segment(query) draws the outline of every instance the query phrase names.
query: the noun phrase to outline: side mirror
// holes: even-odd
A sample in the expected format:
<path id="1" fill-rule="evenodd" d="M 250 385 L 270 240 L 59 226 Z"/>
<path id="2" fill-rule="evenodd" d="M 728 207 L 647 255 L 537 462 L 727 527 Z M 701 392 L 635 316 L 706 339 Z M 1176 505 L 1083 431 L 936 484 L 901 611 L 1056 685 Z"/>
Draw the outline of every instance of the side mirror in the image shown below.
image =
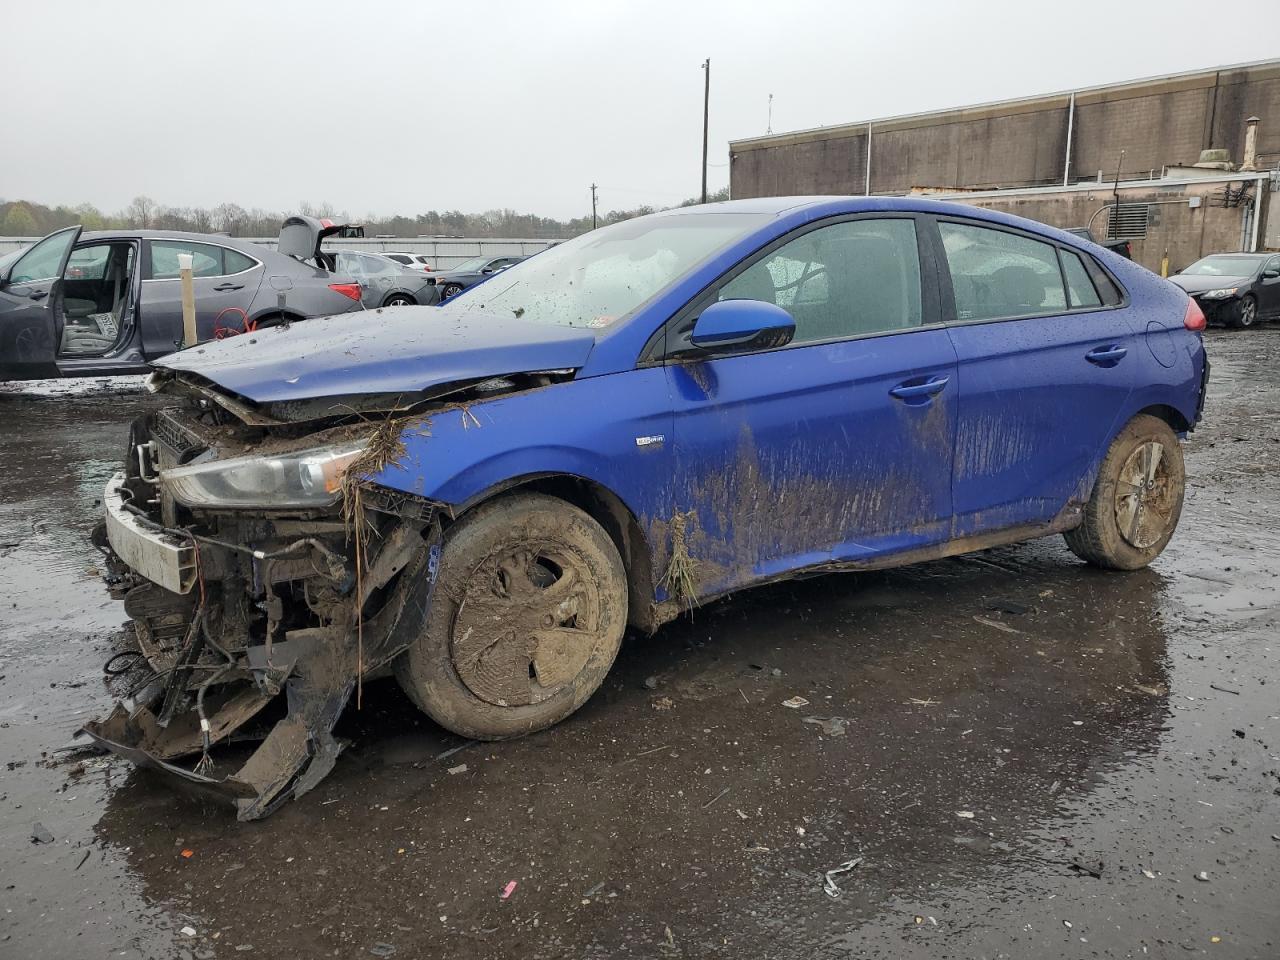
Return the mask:
<path id="1" fill-rule="evenodd" d="M 489 275 L 495 272 L 495 268 L 490 267 L 486 267 L 481 270 L 482 275 Z"/>
<path id="2" fill-rule="evenodd" d="M 1270 279 L 1280 277 L 1280 268 L 1266 268 L 1262 274 L 1263 278 Z"/>
<path id="3" fill-rule="evenodd" d="M 793 339 L 795 332 L 795 321 L 788 312 L 775 304 L 752 300 L 724 300 L 706 307 L 696 321 L 690 338 L 694 346 L 706 350 L 737 350 L 774 348 L 784 346 Z"/>

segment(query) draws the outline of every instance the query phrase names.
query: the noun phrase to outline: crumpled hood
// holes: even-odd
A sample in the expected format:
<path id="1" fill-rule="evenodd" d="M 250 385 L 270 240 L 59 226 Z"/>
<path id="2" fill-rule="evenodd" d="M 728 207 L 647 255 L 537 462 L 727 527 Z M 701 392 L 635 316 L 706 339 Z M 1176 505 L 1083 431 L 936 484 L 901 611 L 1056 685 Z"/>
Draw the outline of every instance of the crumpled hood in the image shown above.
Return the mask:
<path id="1" fill-rule="evenodd" d="M 1200 276 L 1175 275 L 1169 278 L 1172 282 L 1190 294 L 1202 293 L 1211 290 L 1225 288 L 1245 286 L 1252 282 L 1252 277 Z"/>
<path id="2" fill-rule="evenodd" d="M 535 371 L 581 368 L 596 343 L 593 330 L 524 321 L 511 317 L 430 306 L 363 312 L 310 319 L 208 343 L 167 356 L 154 363 L 161 369 L 190 372 L 258 404 L 370 393 L 414 393 L 453 383 Z"/>

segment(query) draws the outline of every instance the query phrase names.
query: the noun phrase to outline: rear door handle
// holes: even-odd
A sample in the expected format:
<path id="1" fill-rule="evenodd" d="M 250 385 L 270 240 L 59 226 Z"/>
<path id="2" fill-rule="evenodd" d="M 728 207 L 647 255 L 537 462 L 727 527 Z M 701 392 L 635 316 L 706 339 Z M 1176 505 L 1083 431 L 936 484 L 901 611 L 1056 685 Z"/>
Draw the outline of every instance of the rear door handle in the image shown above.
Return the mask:
<path id="1" fill-rule="evenodd" d="M 1116 345 L 1109 345 L 1089 351 L 1085 356 L 1086 360 L 1097 365 L 1107 366 L 1114 365 L 1127 355 L 1127 349 Z"/>
<path id="2" fill-rule="evenodd" d="M 889 392 L 891 396 L 909 402 L 913 401 L 920 402 L 941 392 L 949 381 L 949 377 L 936 377 L 921 383 L 905 382 L 892 388 Z"/>
<path id="3" fill-rule="evenodd" d="M 243 284 L 222 283 L 212 288 L 214 290 L 220 292 L 230 291 L 243 289 Z"/>

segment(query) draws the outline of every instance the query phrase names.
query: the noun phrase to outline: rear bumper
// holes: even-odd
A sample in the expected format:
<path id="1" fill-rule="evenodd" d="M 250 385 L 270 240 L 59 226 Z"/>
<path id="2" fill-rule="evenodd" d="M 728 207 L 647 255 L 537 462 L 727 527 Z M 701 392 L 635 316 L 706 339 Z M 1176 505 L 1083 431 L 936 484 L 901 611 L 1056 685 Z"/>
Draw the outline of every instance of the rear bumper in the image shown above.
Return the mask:
<path id="1" fill-rule="evenodd" d="M 128 494 L 125 488 L 125 474 L 121 472 L 113 476 L 104 489 L 105 518 L 107 538 L 112 549 L 131 570 L 173 593 L 188 594 L 196 583 L 197 573 L 195 550 L 191 542 L 186 542 L 130 511 L 126 505 Z"/>

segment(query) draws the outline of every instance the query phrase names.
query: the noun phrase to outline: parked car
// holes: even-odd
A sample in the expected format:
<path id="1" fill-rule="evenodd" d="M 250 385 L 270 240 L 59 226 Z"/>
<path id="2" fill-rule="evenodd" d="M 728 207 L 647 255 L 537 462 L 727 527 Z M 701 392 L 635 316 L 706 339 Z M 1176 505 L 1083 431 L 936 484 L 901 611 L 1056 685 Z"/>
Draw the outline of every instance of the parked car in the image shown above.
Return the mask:
<path id="1" fill-rule="evenodd" d="M 522 256 L 502 256 L 498 257 L 475 257 L 447 270 L 437 271 L 433 274 L 436 285 L 441 289 L 442 299 L 447 299 L 474 285 L 487 279 L 491 276 L 527 259 Z"/>
<path id="2" fill-rule="evenodd" d="M 1213 254 L 1197 261 L 1169 279 L 1196 299 L 1209 322 L 1244 328 L 1266 319 L 1280 319 L 1280 255 L 1265 253 Z"/>
<path id="3" fill-rule="evenodd" d="M 367 308 L 420 305 L 433 305 L 439 302 L 440 293 L 434 282 L 421 271 L 407 268 L 396 261 L 381 255 L 340 249 L 334 255 L 338 272 L 359 282 L 362 289 L 362 301 Z"/>
<path id="4" fill-rule="evenodd" d="M 427 255 L 404 252 L 385 252 L 381 255 L 409 268 L 428 272 L 432 272 L 431 258 Z"/>
<path id="5" fill-rule="evenodd" d="M 1132 252 L 1130 240 L 1124 239 L 1108 239 L 1096 240 L 1089 229 L 1085 227 L 1066 228 L 1066 232 L 1078 237 L 1091 241 L 1128 259 L 1132 260 Z"/>
<path id="6" fill-rule="evenodd" d="M 771 198 L 678 209 L 603 227 L 535 256 L 435 311 L 428 325 L 409 307 L 362 328 L 328 317 L 163 358 L 152 384 L 188 402 L 136 422 L 122 468 L 103 492 L 113 577 L 156 678 L 136 702 L 85 728 L 102 745 L 236 803 L 241 818 L 256 818 L 325 775 L 340 749 L 331 728 L 361 679 L 390 670 L 413 701 L 443 726 L 465 737 L 498 740 L 541 730 L 571 715 L 601 686 L 628 626 L 646 634 L 685 611 L 751 585 L 825 572 L 892 567 L 1060 533 L 1076 556 L 1101 569 L 1134 570 L 1155 560 L 1174 533 L 1183 503 L 1182 437 L 1199 422 L 1208 372 L 1199 307 L 1179 289 L 1125 259 L 1054 228 L 988 210 L 911 198 Z M 289 712 L 241 772 L 220 780 L 172 762 L 229 737 L 284 688 Z"/>
<path id="7" fill-rule="evenodd" d="M 0 260 L 0 381 L 147 372 L 150 362 L 174 351 L 183 337 L 178 255 L 192 254 L 199 339 L 204 340 L 285 321 L 360 310 L 360 285 L 336 274 L 319 249 L 320 241 L 343 227 L 296 216 L 285 222 L 278 251 L 225 236 L 152 230 L 83 232 L 79 226 L 62 229 Z"/>

